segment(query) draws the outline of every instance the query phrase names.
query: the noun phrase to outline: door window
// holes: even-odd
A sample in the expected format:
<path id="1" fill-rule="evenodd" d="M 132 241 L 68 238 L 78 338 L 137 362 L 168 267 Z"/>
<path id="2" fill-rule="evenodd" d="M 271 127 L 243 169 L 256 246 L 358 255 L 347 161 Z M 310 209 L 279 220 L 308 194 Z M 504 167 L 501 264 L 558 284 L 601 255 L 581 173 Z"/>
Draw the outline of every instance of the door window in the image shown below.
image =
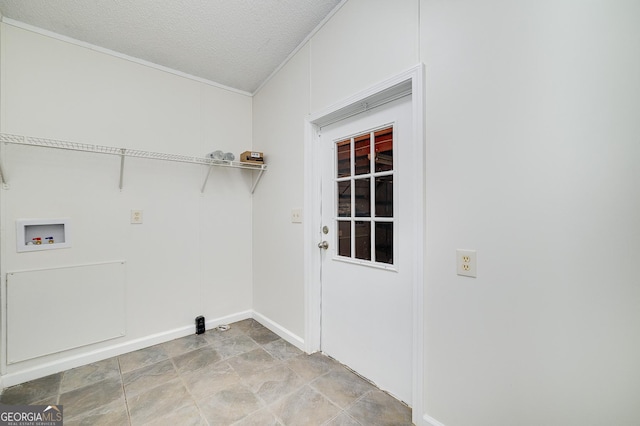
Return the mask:
<path id="1" fill-rule="evenodd" d="M 340 140 L 335 143 L 336 161 L 335 185 L 336 193 L 336 227 L 338 231 L 337 252 L 338 258 L 374 264 L 394 265 L 394 148 L 393 125 L 361 134 L 350 138 Z"/>

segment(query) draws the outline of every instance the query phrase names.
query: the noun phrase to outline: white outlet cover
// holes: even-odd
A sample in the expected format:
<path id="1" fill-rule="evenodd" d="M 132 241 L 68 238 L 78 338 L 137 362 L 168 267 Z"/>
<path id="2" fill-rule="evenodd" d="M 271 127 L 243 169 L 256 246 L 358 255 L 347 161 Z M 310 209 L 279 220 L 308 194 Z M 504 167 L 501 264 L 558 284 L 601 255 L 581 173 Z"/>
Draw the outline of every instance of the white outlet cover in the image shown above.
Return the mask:
<path id="1" fill-rule="evenodd" d="M 456 249 L 456 261 L 457 275 L 470 277 L 477 278 L 477 255 L 476 250 L 472 250 Z"/>
<path id="2" fill-rule="evenodd" d="M 143 211 L 141 210 L 131 210 L 131 224 L 142 224 L 143 222 Z"/>
<path id="3" fill-rule="evenodd" d="M 296 209 L 292 209 L 291 214 L 291 222 L 294 223 L 302 223 L 302 209 L 298 208 L 294 208 Z"/>

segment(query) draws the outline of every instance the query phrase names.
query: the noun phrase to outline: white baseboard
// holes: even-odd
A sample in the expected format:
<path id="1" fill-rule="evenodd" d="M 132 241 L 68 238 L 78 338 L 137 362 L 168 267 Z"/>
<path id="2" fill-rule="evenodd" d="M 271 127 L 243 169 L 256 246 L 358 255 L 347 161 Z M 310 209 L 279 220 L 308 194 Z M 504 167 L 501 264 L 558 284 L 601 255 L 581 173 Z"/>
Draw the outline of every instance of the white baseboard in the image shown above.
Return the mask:
<path id="1" fill-rule="evenodd" d="M 304 339 L 294 334 L 276 322 L 261 314 L 253 310 L 253 318 L 257 321 L 276 334 L 291 344 L 295 346 L 300 350 L 304 351 Z"/>
<path id="2" fill-rule="evenodd" d="M 32 367 L 0 376 L 0 389 L 43 377 L 73 368 L 110 358 L 189 335 L 195 333 L 195 324 L 185 326 L 102 348 L 48 362 Z M 214 328 L 221 324 L 227 324 L 253 317 L 252 310 L 242 312 L 206 321 L 206 329 Z"/>
<path id="3" fill-rule="evenodd" d="M 207 330 L 212 329 L 224 324 L 225 325 L 240 321 L 251 318 L 253 318 L 253 310 L 247 310 L 238 313 L 210 320 L 205 320 L 205 326 Z"/>
<path id="4" fill-rule="evenodd" d="M 445 426 L 444 424 L 429 416 L 425 414 L 423 418 L 425 426 Z"/>

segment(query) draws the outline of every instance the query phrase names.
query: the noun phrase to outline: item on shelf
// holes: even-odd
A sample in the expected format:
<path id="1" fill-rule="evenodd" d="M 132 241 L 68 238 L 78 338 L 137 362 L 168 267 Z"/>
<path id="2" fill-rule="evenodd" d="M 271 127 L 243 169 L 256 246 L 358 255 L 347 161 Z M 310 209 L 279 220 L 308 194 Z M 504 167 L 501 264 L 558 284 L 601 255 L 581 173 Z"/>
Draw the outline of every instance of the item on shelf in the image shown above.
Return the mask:
<path id="1" fill-rule="evenodd" d="M 266 167 L 262 158 L 262 153 L 248 152 L 248 161 L 244 161 L 245 164 L 240 164 L 234 160 L 224 159 L 225 154 L 222 150 L 217 150 L 202 157 L 198 157 L 175 154 L 171 154 L 113 147 L 78 143 L 66 141 L 0 133 L 0 143 L 59 149 L 113 155 L 120 156 L 120 176 L 119 187 L 122 191 L 124 184 L 124 175 L 125 157 L 132 157 L 212 166 L 220 166 L 241 169 L 247 169 L 259 172 L 251 188 L 251 193 L 253 193 L 259 182 Z M 0 166 L 0 184 L 6 184 L 6 175 Z M 211 168 L 210 166 L 200 192 L 204 192 Z M 67 243 L 63 241 L 55 243 L 56 247 Z M 24 245 L 36 245 L 35 240 Z"/>
<path id="2" fill-rule="evenodd" d="M 234 161 L 235 159 L 234 153 L 228 152 L 224 154 L 223 159 L 226 161 Z"/>
<path id="3" fill-rule="evenodd" d="M 212 159 L 217 160 L 223 160 L 224 155 L 223 151 L 219 150 L 217 150 L 213 152 L 208 154 L 207 156 Z"/>
<path id="4" fill-rule="evenodd" d="M 258 164 L 264 164 L 263 152 L 250 151 L 246 151 L 240 154 L 240 162 Z"/>

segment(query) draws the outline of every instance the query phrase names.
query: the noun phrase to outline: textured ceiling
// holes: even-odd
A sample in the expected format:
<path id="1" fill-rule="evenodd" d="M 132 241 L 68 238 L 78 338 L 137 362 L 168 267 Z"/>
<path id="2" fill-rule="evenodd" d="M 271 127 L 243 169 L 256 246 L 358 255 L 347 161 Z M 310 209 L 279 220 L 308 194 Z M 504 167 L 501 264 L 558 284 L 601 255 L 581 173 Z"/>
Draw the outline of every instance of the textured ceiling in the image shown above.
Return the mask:
<path id="1" fill-rule="evenodd" d="M 5 17 L 72 38 L 247 92 L 253 93 L 342 0 L 27 0 L 0 0 L 0 12 Z"/>

